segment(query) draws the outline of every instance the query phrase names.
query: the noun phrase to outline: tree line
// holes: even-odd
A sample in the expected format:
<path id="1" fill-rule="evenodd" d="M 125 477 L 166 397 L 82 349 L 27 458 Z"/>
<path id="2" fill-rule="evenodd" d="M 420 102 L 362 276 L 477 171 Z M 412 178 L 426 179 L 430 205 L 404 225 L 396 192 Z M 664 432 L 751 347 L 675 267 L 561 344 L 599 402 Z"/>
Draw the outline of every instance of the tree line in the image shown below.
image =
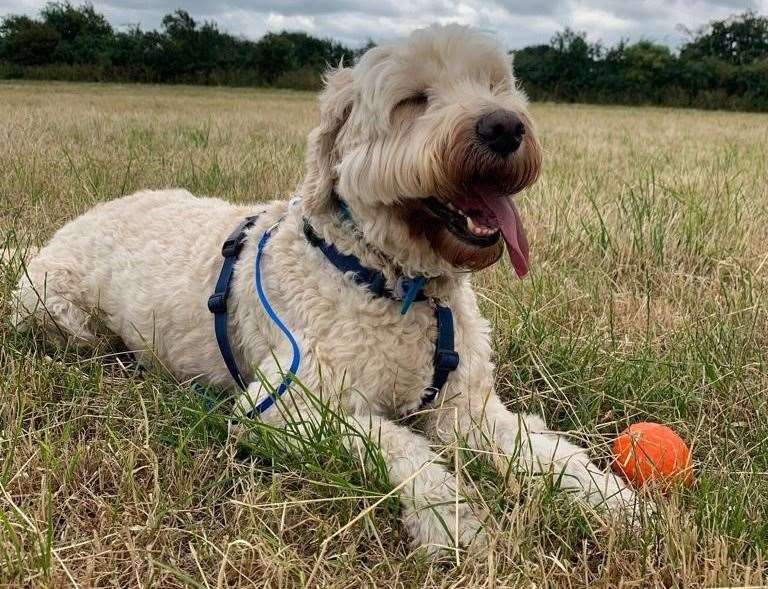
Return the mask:
<path id="1" fill-rule="evenodd" d="M 119 32 L 89 4 L 74 6 L 67 2 L 51 2 L 42 9 L 38 18 L 16 15 L 4 16 L 0 25 L 0 78 L 14 78 L 285 87 L 299 89 L 318 89 L 323 71 L 330 65 L 352 62 L 373 43 L 356 50 L 330 39 L 321 39 L 299 32 L 269 33 L 255 41 L 221 32 L 214 22 L 197 22 L 183 9 L 164 16 L 160 30 L 145 31 L 136 26 Z M 688 40 L 677 50 L 646 40 L 609 46 L 587 41 L 586 34 L 567 30 L 555 34 L 549 44 L 527 47 L 514 52 L 515 69 L 522 86 L 534 100 L 663 105 L 752 110 L 768 110 L 768 17 L 748 12 L 689 31 Z"/>
<path id="2" fill-rule="evenodd" d="M 515 70 L 531 97 L 541 100 L 570 101 L 629 104 L 644 104 L 768 111 L 768 17 L 749 12 L 721 21 L 715 21 L 695 32 L 689 31 L 689 39 L 676 54 L 667 46 L 644 40 L 631 44 L 622 42 L 612 47 L 588 42 L 585 34 L 567 30 L 555 35 L 549 45 L 527 47 L 515 53 Z"/>
<path id="3" fill-rule="evenodd" d="M 358 53 L 333 40 L 319 39 L 302 32 L 268 33 L 256 42 L 220 31 L 214 22 L 197 23 L 186 11 L 178 10 L 163 17 L 161 30 L 145 31 L 133 26 L 128 31 L 117 31 L 89 4 L 76 7 L 67 2 L 52 2 L 45 5 L 37 19 L 16 15 L 5 16 L 0 25 L 0 77 L 11 78 L 55 79 L 78 81 L 104 81 L 288 87 L 300 89 L 314 89 L 319 86 L 321 72 L 330 64 L 353 60 Z"/>

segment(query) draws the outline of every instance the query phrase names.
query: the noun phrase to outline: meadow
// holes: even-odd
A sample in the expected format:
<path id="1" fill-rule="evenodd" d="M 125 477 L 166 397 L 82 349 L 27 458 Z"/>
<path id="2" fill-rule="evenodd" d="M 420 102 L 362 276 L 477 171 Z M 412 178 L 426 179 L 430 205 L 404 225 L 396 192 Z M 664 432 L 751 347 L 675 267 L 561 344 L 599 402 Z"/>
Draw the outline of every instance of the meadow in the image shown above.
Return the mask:
<path id="1" fill-rule="evenodd" d="M 475 285 L 494 330 L 498 390 L 512 408 L 543 413 L 551 427 L 569 431 L 605 463 L 611 439 L 629 423 L 648 420 L 668 423 L 693 446 L 696 485 L 658 501 L 659 514 L 635 529 L 621 528 L 568 500 L 543 478 L 498 477 L 478 458 L 458 448 L 456 463 L 478 481 L 478 491 L 493 515 L 492 547 L 488 555 L 452 554 L 438 564 L 410 551 L 385 479 L 331 442 L 321 440 L 290 451 L 273 446 L 243 450 L 221 433 L 221 416 L 208 408 L 195 391 L 159 370 L 141 373 L 107 343 L 90 353 L 56 348 L 38 336 L 15 333 L 8 321 L 11 291 L 23 268 L 23 252 L 42 244 L 62 224 L 99 202 L 140 189 L 178 186 L 244 203 L 289 196 L 301 176 L 305 137 L 317 118 L 314 94 L 268 90 L 40 83 L 1 83 L 0 96 L 0 586 L 87 586 L 568 587 L 652 587 L 749 586 L 768 582 L 768 248 L 768 115 L 663 109 L 536 104 L 532 108 L 546 153 L 543 176 L 519 201 L 532 245 L 532 275 L 520 283 L 506 261 L 475 276 Z"/>

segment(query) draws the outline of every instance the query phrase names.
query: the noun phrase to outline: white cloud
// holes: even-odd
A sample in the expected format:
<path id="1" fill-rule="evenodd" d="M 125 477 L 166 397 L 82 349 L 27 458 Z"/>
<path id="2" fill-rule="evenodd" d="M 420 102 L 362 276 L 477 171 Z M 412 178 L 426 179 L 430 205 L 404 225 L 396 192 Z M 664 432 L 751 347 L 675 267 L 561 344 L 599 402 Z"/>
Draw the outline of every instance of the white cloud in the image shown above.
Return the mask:
<path id="1" fill-rule="evenodd" d="M 278 13 L 270 13 L 266 19 L 266 25 L 269 30 L 302 30 L 312 33 L 316 32 L 315 18 L 309 16 L 293 15 L 286 15 Z"/>
<path id="2" fill-rule="evenodd" d="M 594 31 L 598 30 L 615 32 L 625 34 L 631 30 L 634 23 L 630 20 L 617 16 L 610 12 L 585 6 L 573 12 L 572 17 L 573 28 L 579 30 Z"/>

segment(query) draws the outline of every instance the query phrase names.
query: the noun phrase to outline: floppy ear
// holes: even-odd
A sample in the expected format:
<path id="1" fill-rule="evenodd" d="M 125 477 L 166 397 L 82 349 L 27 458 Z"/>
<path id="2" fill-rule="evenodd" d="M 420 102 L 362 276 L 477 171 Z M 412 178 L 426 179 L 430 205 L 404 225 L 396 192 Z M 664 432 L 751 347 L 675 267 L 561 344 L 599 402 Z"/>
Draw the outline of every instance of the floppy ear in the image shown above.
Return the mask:
<path id="1" fill-rule="evenodd" d="M 349 115 L 352 104 L 352 74 L 349 68 L 340 67 L 329 72 L 325 78 L 325 88 L 319 98 L 320 108 L 320 124 L 309 133 L 306 158 L 306 174 L 301 189 L 304 210 L 310 213 L 319 213 L 327 211 L 331 203 L 331 195 L 336 178 L 335 168 L 339 158 L 336 148 L 336 138 L 341 128 Z"/>

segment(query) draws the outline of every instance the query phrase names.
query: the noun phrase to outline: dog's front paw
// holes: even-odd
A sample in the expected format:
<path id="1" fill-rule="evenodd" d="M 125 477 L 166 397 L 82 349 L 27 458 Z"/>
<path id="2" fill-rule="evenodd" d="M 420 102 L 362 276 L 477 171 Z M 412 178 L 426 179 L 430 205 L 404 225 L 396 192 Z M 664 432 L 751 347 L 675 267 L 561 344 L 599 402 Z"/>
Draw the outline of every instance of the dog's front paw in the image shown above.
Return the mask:
<path id="1" fill-rule="evenodd" d="M 403 522 L 411 538 L 411 547 L 416 548 L 423 548 L 430 555 L 434 556 L 457 547 L 467 547 L 472 546 L 473 550 L 484 550 L 488 544 L 487 534 L 484 528 L 487 517 L 483 510 L 474 508 L 464 501 L 457 505 L 453 502 L 445 502 L 437 504 L 409 507 L 404 510 Z"/>
<path id="2" fill-rule="evenodd" d="M 589 496 L 590 501 L 595 507 L 613 517 L 620 519 L 633 526 L 640 526 L 655 514 L 654 503 L 647 497 L 643 497 L 627 486 L 622 479 L 610 472 L 603 474 L 602 485 Z"/>

